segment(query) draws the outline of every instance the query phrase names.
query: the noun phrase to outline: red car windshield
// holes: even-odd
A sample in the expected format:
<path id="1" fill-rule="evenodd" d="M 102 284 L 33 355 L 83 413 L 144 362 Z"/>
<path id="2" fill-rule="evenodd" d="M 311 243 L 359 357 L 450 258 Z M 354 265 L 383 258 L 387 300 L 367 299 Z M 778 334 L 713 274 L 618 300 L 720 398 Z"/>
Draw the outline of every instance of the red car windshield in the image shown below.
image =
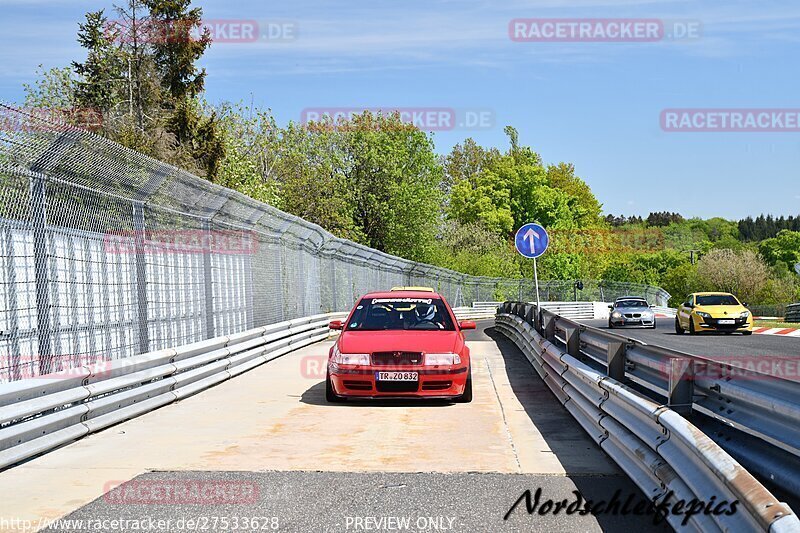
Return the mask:
<path id="1" fill-rule="evenodd" d="M 422 330 L 455 331 L 455 326 L 442 299 L 438 298 L 419 298 L 398 297 L 394 298 L 364 298 L 358 304 L 345 330 L 354 331 L 403 330 Z"/>

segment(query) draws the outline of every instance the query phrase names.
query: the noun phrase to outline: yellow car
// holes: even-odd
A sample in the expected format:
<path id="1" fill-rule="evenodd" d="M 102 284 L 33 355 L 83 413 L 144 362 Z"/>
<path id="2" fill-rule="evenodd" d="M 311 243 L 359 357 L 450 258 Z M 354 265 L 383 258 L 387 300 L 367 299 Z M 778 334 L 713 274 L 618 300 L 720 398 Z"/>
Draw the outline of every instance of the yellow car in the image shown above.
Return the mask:
<path id="1" fill-rule="evenodd" d="M 687 331 L 692 335 L 702 331 L 719 331 L 727 333 L 740 332 L 746 335 L 752 334 L 753 324 L 753 315 L 733 294 L 717 292 L 692 293 L 686 301 L 678 308 L 675 323 L 676 333 L 680 335 Z"/>

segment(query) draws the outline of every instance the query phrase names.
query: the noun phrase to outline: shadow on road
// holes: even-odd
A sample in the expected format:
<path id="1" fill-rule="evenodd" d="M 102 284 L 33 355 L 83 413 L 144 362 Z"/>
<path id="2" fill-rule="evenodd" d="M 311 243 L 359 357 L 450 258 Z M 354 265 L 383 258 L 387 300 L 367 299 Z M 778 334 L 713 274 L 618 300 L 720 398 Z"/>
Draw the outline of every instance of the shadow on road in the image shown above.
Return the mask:
<path id="1" fill-rule="evenodd" d="M 613 474 L 596 474 L 597 469 L 587 468 L 585 458 L 580 453 L 581 448 L 592 454 L 598 452 L 606 457 L 605 453 L 589 437 L 558 400 L 514 343 L 491 327 L 483 329 L 483 334 L 496 342 L 501 351 L 511 388 L 526 412 L 566 471 L 569 478 L 585 500 L 609 500 L 618 490 L 623 500 L 631 496 L 635 503 L 649 498 L 619 469 Z M 626 529 L 648 531 L 672 531 L 666 523 L 655 527 L 651 518 L 630 516 L 625 524 Z M 611 515 L 597 515 L 598 525 L 605 531 L 616 531 L 620 526 L 620 517 Z M 575 498 L 572 494 L 558 494 L 559 498 Z"/>

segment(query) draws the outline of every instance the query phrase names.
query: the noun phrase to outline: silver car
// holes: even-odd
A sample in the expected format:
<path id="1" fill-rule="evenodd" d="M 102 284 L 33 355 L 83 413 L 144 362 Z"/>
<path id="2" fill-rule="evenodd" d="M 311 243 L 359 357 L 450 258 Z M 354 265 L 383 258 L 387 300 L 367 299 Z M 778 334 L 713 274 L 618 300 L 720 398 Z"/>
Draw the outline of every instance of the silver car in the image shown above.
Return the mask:
<path id="1" fill-rule="evenodd" d="M 610 328 L 632 326 L 656 328 L 656 320 L 654 311 L 645 298 L 632 296 L 617 299 L 614 304 L 609 306 L 610 312 L 608 327 Z"/>

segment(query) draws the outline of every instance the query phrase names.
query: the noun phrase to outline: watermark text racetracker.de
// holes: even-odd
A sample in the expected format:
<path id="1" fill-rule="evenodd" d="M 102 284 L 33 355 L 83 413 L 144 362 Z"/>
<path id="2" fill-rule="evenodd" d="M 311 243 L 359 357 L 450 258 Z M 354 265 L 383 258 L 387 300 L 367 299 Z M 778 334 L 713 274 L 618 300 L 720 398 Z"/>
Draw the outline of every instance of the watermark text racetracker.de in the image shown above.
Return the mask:
<path id="1" fill-rule="evenodd" d="M 666 132 L 784 132 L 795 133 L 800 132 L 800 108 L 741 108 L 737 109 L 729 108 L 688 108 L 686 109 L 664 109 L 660 115 L 660 125 L 662 130 Z"/>
<path id="2" fill-rule="evenodd" d="M 248 230 L 220 230 L 176 229 L 177 230 L 119 231 L 104 233 L 104 246 L 106 253 L 115 254 L 198 254 L 209 253 L 227 255 L 252 255 L 258 251 L 259 241 L 257 234 Z"/>
<path id="3" fill-rule="evenodd" d="M 715 357 L 711 360 L 704 361 L 696 360 L 692 362 L 691 371 L 683 373 L 681 379 L 698 381 L 707 380 L 741 381 L 745 380 L 750 381 L 766 380 L 771 381 L 776 378 L 794 381 L 800 381 L 800 356 L 796 355 L 774 356 L 743 355 L 737 356 Z M 663 363 L 658 370 L 662 376 L 667 377 L 671 375 L 671 368 L 669 363 Z"/>
<path id="4" fill-rule="evenodd" d="M 697 20 L 641 19 L 624 18 L 518 18 L 510 21 L 508 27 L 509 38 L 516 42 L 605 43 L 621 42 L 638 43 L 649 43 L 663 41 L 696 40 L 702 37 L 703 23 Z"/>
<path id="5" fill-rule="evenodd" d="M 259 488 L 256 483 L 245 481 L 178 479 L 135 479 L 128 481 L 109 481 L 104 486 L 104 499 L 108 504 L 131 505 L 223 505 L 252 504 L 259 502 Z"/>
<path id="6" fill-rule="evenodd" d="M 306 125 L 313 124 L 327 126 L 334 129 L 345 129 L 351 126 L 350 122 L 356 116 L 368 112 L 374 115 L 390 116 L 396 113 L 403 124 L 412 125 L 424 131 L 476 130 L 492 129 L 495 125 L 495 114 L 492 109 L 482 108 L 421 107 L 314 107 L 302 109 L 300 123 Z M 380 127 L 387 127 L 384 123 Z"/>
<path id="7" fill-rule="evenodd" d="M 110 376 L 114 364 L 106 354 L 81 353 L 75 354 L 22 355 L 15 360 L 5 362 L 0 368 L 0 383 L 33 378 L 58 380 L 67 378 L 91 375 L 96 378 Z"/>
<path id="8" fill-rule="evenodd" d="M 290 42 L 296 40 L 298 35 L 298 25 L 296 21 L 288 20 L 222 19 L 204 19 L 198 23 L 188 19 L 181 19 L 170 21 L 151 20 L 137 21 L 136 31 L 129 20 L 109 20 L 105 27 L 105 36 L 115 42 L 131 43 L 135 41 L 153 44 L 164 44 L 184 42 L 196 42 L 208 36 L 213 43 L 231 44 L 270 43 Z"/>

